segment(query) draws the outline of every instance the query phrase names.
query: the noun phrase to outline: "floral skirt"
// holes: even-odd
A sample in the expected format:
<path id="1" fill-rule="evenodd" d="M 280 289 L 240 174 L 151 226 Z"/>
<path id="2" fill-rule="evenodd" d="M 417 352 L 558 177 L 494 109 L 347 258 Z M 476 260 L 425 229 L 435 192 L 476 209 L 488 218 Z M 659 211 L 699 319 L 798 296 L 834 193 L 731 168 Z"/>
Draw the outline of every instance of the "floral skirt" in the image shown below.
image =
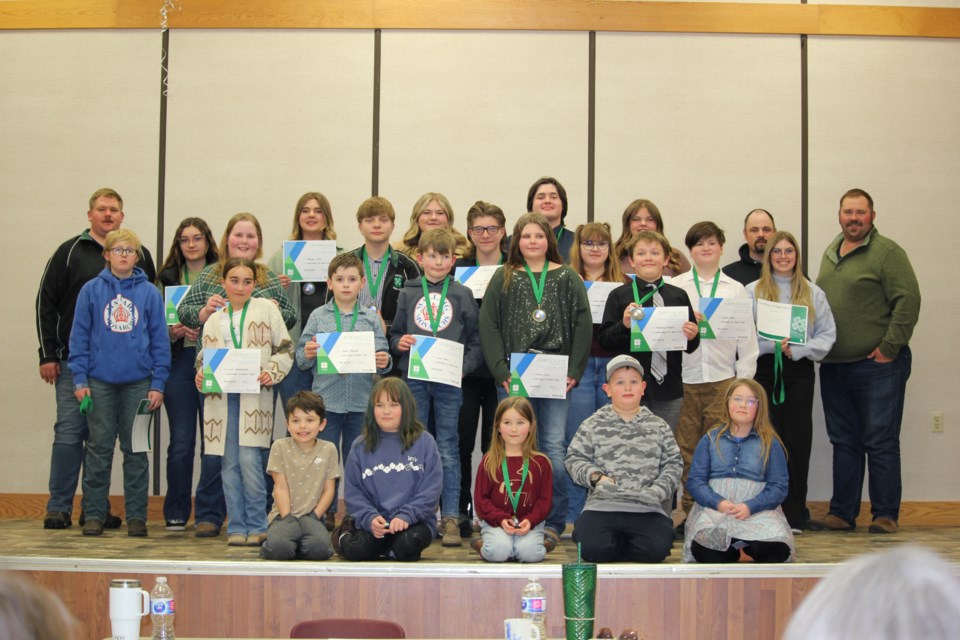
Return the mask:
<path id="1" fill-rule="evenodd" d="M 795 547 L 793 535 L 780 507 L 751 514 L 746 520 L 739 520 L 734 517 L 695 503 L 690 511 L 685 528 L 685 539 L 683 549 L 683 562 L 695 562 L 691 550 L 691 543 L 695 540 L 704 547 L 719 551 L 726 550 L 737 541 L 756 541 L 781 542 L 790 546 L 790 561 L 794 559 Z M 742 503 L 757 496 L 764 487 L 766 483 L 740 478 L 720 478 L 710 480 L 709 485 L 717 493 L 733 503 Z"/>

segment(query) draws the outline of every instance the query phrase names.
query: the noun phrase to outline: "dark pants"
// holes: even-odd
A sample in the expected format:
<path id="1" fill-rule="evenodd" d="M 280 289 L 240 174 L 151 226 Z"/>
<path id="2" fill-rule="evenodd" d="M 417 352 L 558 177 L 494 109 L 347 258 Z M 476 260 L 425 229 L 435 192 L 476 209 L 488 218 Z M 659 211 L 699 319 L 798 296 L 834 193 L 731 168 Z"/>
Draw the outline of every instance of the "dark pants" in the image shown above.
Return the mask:
<path id="1" fill-rule="evenodd" d="M 184 347 L 171 364 L 170 375 L 165 388 L 164 403 L 168 419 L 170 439 L 167 449 L 166 467 L 167 492 L 164 500 L 163 511 L 165 521 L 186 521 L 190 518 L 192 507 L 191 497 L 194 473 L 194 463 L 198 424 L 202 424 L 203 410 L 203 398 L 195 384 L 195 369 L 196 347 Z M 202 441 L 202 430 L 199 435 Z"/>
<path id="2" fill-rule="evenodd" d="M 388 534 L 381 538 L 377 538 L 367 530 L 358 530 L 344 534 L 340 540 L 340 547 L 343 555 L 346 559 L 356 561 L 368 561 L 377 559 L 391 552 L 397 561 L 416 561 L 420 559 L 422 551 L 429 547 L 433 538 L 430 528 L 422 522 L 411 525 L 407 530 L 394 534 Z"/>
<path id="3" fill-rule="evenodd" d="M 869 493 L 873 518 L 885 517 L 898 521 L 902 490 L 900 448 L 900 435 L 906 384 L 912 369 L 912 352 L 906 345 L 892 362 L 882 363 L 867 359 L 849 363 L 825 363 L 821 365 L 821 393 L 824 409 L 827 433 L 833 447 L 833 495 L 830 501 L 830 513 L 853 525 L 859 513 L 865 471 L 869 463 Z"/>
<path id="4" fill-rule="evenodd" d="M 743 541 L 747 544 L 742 550 L 757 563 L 784 563 L 790 558 L 790 549 L 788 545 L 781 542 L 759 541 Z M 738 549 L 731 545 L 727 550 L 721 551 L 710 549 L 693 540 L 691 544 L 691 552 L 698 563 L 730 563 L 739 561 L 740 553 Z"/>
<path id="5" fill-rule="evenodd" d="M 585 561 L 604 563 L 623 561 L 649 563 L 659 563 L 669 556 L 675 536 L 671 519 L 660 513 L 601 512 L 588 510 L 582 512 L 575 525 L 573 536 L 574 541 L 581 545 L 582 556 Z"/>
<path id="6" fill-rule="evenodd" d="M 493 419 L 498 403 L 496 384 L 492 378 L 468 376 L 464 378 L 462 387 L 463 401 L 459 418 L 459 452 L 461 475 L 459 506 L 460 514 L 473 518 L 472 491 L 471 481 L 474 468 L 472 456 L 479 425 L 481 433 L 481 450 L 483 454 L 489 450 L 493 431 Z"/>
<path id="7" fill-rule="evenodd" d="M 788 494 L 782 505 L 783 512 L 791 528 L 804 529 L 806 525 L 805 514 L 809 465 L 812 443 L 812 416 L 815 380 L 814 363 L 806 358 L 795 362 L 784 355 L 782 375 L 785 392 L 785 401 L 778 405 L 773 404 L 774 384 L 774 355 L 766 354 L 758 358 L 756 380 L 764 387 L 769 399 L 770 420 L 786 448 L 789 477 Z"/>

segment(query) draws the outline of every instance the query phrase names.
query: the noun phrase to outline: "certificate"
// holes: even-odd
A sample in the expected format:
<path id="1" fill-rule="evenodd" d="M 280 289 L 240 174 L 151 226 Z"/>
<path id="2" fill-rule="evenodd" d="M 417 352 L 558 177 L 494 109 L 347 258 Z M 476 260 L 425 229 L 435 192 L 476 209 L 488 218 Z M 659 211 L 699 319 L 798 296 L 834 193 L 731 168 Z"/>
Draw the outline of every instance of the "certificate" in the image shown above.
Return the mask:
<path id="1" fill-rule="evenodd" d="M 336 255 L 337 251 L 336 242 L 332 240 L 324 240 L 322 241 L 284 241 L 283 246 L 283 266 L 284 272 L 292 281 L 325 282 L 327 279 L 329 263 Z"/>
<path id="2" fill-rule="evenodd" d="M 408 369 L 408 378 L 435 382 L 460 388 L 463 375 L 463 368 L 464 344 L 444 339 L 420 335 L 416 335 L 416 343 L 411 348 Z"/>
<path id="3" fill-rule="evenodd" d="M 757 331 L 759 336 L 768 339 L 778 341 L 788 338 L 788 343 L 804 345 L 807 343 L 808 309 L 805 305 L 797 305 L 778 303 L 761 299 L 757 301 Z"/>
<path id="4" fill-rule="evenodd" d="M 180 323 L 178 312 L 178 308 L 180 304 L 186 296 L 191 287 L 187 285 L 181 286 L 168 286 L 164 288 L 165 309 L 166 325 L 174 325 Z"/>
<path id="5" fill-rule="evenodd" d="M 699 311 L 705 318 L 699 323 L 700 335 L 701 340 L 720 339 L 735 340 L 748 339 L 754 334 L 752 301 L 748 298 L 707 298 L 701 297 L 699 303 Z"/>
<path id="6" fill-rule="evenodd" d="M 150 399 L 143 399 L 140 402 L 136 413 L 133 420 L 131 443 L 131 449 L 133 453 L 152 451 L 152 431 L 153 419 L 155 412 L 148 409 L 150 403 Z"/>
<path id="7" fill-rule="evenodd" d="M 458 267 L 455 270 L 455 280 L 471 289 L 476 299 L 482 299 L 485 293 L 490 280 L 499 267 L 496 265 L 482 266 Z"/>
<path id="8" fill-rule="evenodd" d="M 532 398 L 565 399 L 567 393 L 566 388 L 567 382 L 568 356 L 559 355 L 521 353 L 512 353 L 510 357 L 510 368 L 511 376 L 509 384 L 509 395 Z"/>
<path id="9" fill-rule="evenodd" d="M 203 350 L 203 372 L 202 393 L 241 393 L 252 394 L 260 392 L 261 353 L 260 349 L 242 349 L 208 348 Z"/>
<path id="10" fill-rule="evenodd" d="M 373 331 L 359 331 L 355 332 L 336 332 L 315 334 L 318 348 L 316 359 L 317 363 L 317 373 L 321 375 L 356 373 L 376 373 L 375 337 Z"/>
<path id="11" fill-rule="evenodd" d="M 631 319 L 630 352 L 677 351 L 686 349 L 689 341 L 683 331 L 683 324 L 689 320 L 689 312 L 686 306 L 669 306 L 667 307 L 644 307 L 644 316 L 641 320 Z"/>
<path id="12" fill-rule="evenodd" d="M 622 286 L 622 283 L 612 282 L 599 282 L 585 281 L 584 284 L 587 290 L 588 298 L 590 305 L 593 324 L 601 324 L 606 303 L 610 294 L 613 290 Z"/>

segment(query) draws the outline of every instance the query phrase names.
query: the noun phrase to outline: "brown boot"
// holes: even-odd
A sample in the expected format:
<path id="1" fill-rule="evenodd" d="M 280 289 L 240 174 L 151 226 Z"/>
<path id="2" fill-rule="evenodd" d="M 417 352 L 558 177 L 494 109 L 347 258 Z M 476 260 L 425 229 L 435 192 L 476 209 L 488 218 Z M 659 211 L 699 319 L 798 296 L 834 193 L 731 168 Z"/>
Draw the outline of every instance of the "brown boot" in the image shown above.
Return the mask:
<path id="1" fill-rule="evenodd" d="M 445 547 L 458 547 L 462 546 L 462 542 L 459 529 L 458 518 L 454 516 L 444 516 L 441 520 L 441 527 L 440 532 L 442 537 L 441 544 Z"/>
<path id="2" fill-rule="evenodd" d="M 885 517 L 876 517 L 869 527 L 869 533 L 890 534 L 898 532 L 898 522 L 892 519 Z"/>
<path id="3" fill-rule="evenodd" d="M 823 520 L 811 520 L 809 524 L 809 529 L 813 531 L 830 531 L 834 532 L 843 531 L 852 531 L 855 527 L 844 520 L 833 514 L 828 514 Z"/>

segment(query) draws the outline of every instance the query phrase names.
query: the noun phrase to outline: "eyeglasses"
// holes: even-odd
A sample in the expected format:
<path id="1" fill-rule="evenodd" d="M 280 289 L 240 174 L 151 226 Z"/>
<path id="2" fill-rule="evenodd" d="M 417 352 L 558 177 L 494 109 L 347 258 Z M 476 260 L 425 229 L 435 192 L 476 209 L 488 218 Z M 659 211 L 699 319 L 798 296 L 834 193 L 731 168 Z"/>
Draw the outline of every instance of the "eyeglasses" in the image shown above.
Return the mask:
<path id="1" fill-rule="evenodd" d="M 178 241 L 180 245 L 199 244 L 205 240 L 205 236 L 201 235 L 191 236 L 192 237 L 184 236 L 179 237 Z"/>
<path id="2" fill-rule="evenodd" d="M 792 256 L 796 253 L 794 248 L 790 247 L 786 248 L 772 248 L 770 251 L 771 255 L 776 256 L 781 255 L 788 256 Z"/>
<path id="3" fill-rule="evenodd" d="M 590 248 L 597 248 L 601 249 L 608 248 L 610 243 L 608 241 L 582 240 L 580 244 L 583 246 Z"/>
<path id="4" fill-rule="evenodd" d="M 757 406 L 759 400 L 755 397 L 733 396 L 730 398 L 733 403 L 740 405 L 744 405 L 750 408 Z"/>
<path id="5" fill-rule="evenodd" d="M 116 247 L 109 250 L 114 256 L 127 256 L 136 254 L 137 250 L 134 248 L 124 248 Z"/>
<path id="6" fill-rule="evenodd" d="M 490 235 L 494 235 L 498 233 L 502 228 L 502 227 L 494 225 L 489 226 L 481 226 L 469 227 L 467 230 L 475 236 Z"/>

